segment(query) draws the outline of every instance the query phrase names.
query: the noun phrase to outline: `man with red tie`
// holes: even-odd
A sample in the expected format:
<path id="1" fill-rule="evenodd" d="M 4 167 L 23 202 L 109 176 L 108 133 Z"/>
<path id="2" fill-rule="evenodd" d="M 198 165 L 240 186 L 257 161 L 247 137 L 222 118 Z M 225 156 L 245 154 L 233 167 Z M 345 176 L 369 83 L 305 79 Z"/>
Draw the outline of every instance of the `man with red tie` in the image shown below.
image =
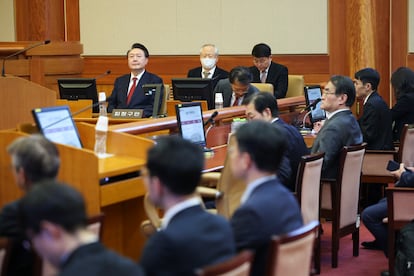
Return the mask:
<path id="1" fill-rule="evenodd" d="M 131 48 L 127 53 L 128 65 L 131 70 L 131 73 L 118 77 L 115 81 L 113 90 L 111 95 L 108 99 L 108 112 L 112 112 L 113 108 L 130 109 L 143 109 L 143 117 L 149 117 L 152 115 L 155 95 L 152 91 L 145 92 L 142 85 L 149 84 L 162 84 L 163 82 L 160 77 L 145 70 L 145 66 L 147 65 L 149 57 L 149 52 L 145 46 L 139 43 L 134 43 Z"/>
<path id="2" fill-rule="evenodd" d="M 255 87 L 250 84 L 252 81 L 252 75 L 247 67 L 238 66 L 234 68 L 230 71 L 229 78 L 225 79 L 219 81 L 215 88 L 214 93 L 222 93 L 223 97 L 223 107 L 238 106 L 247 103 L 247 99 L 252 95 L 260 91 Z"/>

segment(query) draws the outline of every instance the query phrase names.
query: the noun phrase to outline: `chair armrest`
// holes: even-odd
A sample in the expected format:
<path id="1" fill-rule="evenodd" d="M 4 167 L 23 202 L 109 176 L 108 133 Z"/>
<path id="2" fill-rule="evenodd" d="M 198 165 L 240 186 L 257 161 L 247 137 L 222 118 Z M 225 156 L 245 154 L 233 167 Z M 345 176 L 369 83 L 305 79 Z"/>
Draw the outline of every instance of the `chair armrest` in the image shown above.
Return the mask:
<path id="1" fill-rule="evenodd" d="M 218 190 L 217 189 L 200 186 L 198 186 L 196 190 L 199 195 L 203 197 L 215 198 L 216 199 L 220 198 L 223 194 Z"/>
<path id="2" fill-rule="evenodd" d="M 199 184 L 200 186 L 209 187 L 216 187 L 219 180 L 221 176 L 221 173 L 219 172 L 210 172 L 202 174 L 201 179 Z"/>

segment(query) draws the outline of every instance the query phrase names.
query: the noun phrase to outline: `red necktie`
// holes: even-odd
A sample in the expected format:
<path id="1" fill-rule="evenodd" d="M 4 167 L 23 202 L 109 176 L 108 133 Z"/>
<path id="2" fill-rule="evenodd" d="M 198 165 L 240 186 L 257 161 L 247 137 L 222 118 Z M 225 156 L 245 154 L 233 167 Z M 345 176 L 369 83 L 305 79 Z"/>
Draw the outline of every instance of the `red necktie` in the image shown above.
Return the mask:
<path id="1" fill-rule="evenodd" d="M 133 83 L 129 91 L 127 98 L 127 105 L 129 104 L 133 94 L 136 87 L 137 82 L 137 78 L 135 76 L 133 79 Z"/>
<path id="2" fill-rule="evenodd" d="M 239 104 L 239 99 L 241 98 L 236 96 L 235 98 L 235 102 L 234 100 L 233 106 L 238 106 Z"/>

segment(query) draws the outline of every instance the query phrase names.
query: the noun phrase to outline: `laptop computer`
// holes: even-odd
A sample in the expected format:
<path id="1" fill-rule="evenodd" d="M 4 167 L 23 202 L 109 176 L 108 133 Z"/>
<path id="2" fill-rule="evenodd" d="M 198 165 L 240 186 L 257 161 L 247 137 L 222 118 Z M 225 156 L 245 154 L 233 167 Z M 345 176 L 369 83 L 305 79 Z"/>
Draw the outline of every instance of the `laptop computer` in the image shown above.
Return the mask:
<path id="1" fill-rule="evenodd" d="M 183 103 L 175 105 L 176 111 L 176 116 L 180 135 L 185 139 L 189 140 L 194 143 L 200 146 L 204 150 L 208 151 L 209 149 L 206 148 L 206 141 L 204 129 L 204 120 L 203 122 L 201 103 L 199 102 L 191 102 L 187 103 Z"/>
<path id="2" fill-rule="evenodd" d="M 314 86 L 305 86 L 304 88 L 304 92 L 306 103 L 307 106 L 311 104 L 316 100 L 321 98 L 321 88 L 318 84 Z M 309 116 L 310 120 L 312 124 L 318 121 L 324 120 L 326 117 L 326 115 L 324 110 L 320 108 L 322 102 L 318 102 L 315 107 L 312 107 Z"/>
<path id="3" fill-rule="evenodd" d="M 48 139 L 54 142 L 71 146 L 78 148 L 82 148 L 82 143 L 76 126 L 72 118 L 72 115 L 70 111 L 68 106 L 60 106 L 40 108 L 36 108 L 32 110 L 32 114 L 34 118 L 36 124 L 40 132 Z"/>

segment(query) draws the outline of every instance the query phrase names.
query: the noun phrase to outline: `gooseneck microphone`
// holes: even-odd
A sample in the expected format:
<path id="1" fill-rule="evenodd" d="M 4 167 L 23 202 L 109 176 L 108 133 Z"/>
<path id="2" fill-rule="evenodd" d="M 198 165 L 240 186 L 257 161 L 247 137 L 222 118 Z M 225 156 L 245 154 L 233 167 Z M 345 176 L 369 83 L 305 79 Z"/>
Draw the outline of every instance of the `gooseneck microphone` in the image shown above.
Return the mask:
<path id="1" fill-rule="evenodd" d="M 29 50 L 36 47 L 43 45 L 49 44 L 50 42 L 50 40 L 45 40 L 31 45 L 10 55 L 3 58 L 2 69 L 2 77 L 5 77 L 5 61 L 10 58 L 14 56 L 16 56 Z"/>
<path id="2" fill-rule="evenodd" d="M 95 77 L 95 80 L 99 79 L 108 75 L 111 74 L 111 70 L 107 70 L 106 72 Z"/>
<path id="3" fill-rule="evenodd" d="M 315 107 L 321 100 L 321 98 L 318 98 L 316 99 L 302 110 L 300 113 L 300 114 L 306 111 L 309 111 L 310 109 Z"/>
<path id="4" fill-rule="evenodd" d="M 207 126 L 210 122 L 213 126 L 215 122 L 214 119 L 218 114 L 218 111 L 214 111 L 210 117 L 204 124 L 203 126 L 205 126 L 203 127 Z"/>

